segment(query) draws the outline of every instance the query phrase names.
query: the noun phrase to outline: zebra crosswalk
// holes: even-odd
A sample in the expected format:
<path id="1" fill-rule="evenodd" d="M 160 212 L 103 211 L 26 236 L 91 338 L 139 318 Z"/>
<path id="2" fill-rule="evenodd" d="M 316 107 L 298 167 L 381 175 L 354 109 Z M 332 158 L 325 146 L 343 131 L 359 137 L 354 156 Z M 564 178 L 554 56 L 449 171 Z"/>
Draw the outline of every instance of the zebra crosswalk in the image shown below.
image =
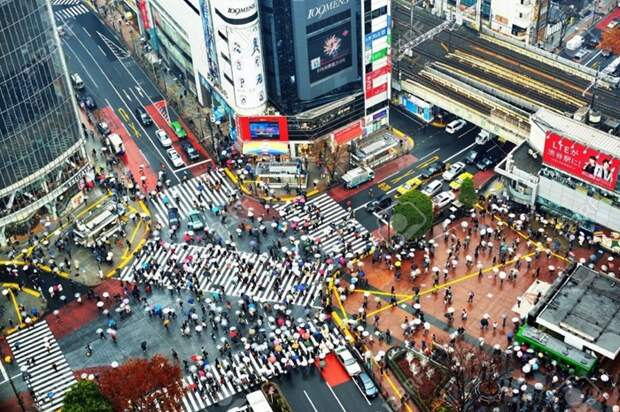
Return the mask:
<path id="1" fill-rule="evenodd" d="M 197 177 L 192 178 L 179 184 L 163 190 L 153 198 L 151 204 L 153 205 L 155 218 L 162 226 L 168 226 L 168 208 L 175 207 L 179 209 L 180 218 L 186 218 L 191 211 L 201 205 L 207 208 L 211 205 L 220 208 L 230 203 L 237 192 L 237 190 L 230 180 L 218 169 L 213 169 Z"/>
<path id="2" fill-rule="evenodd" d="M 38 410 L 42 412 L 58 410 L 62 407 L 64 396 L 76 381 L 72 371 L 65 358 L 46 321 L 40 321 L 32 326 L 10 335 L 6 339 L 9 344 L 15 360 L 22 371 L 29 387 L 34 394 L 34 398 Z"/>
<path id="3" fill-rule="evenodd" d="M 316 354 L 329 352 L 345 345 L 345 340 L 335 328 L 331 330 L 327 327 L 319 328 L 315 324 L 307 323 L 303 328 L 291 329 L 279 329 L 278 337 L 283 343 L 282 351 L 276 353 L 269 348 L 259 349 L 260 356 L 253 351 L 232 354 L 232 359 L 221 359 L 219 363 L 209 366 L 207 371 L 193 373 L 183 378 L 183 383 L 188 389 L 182 401 L 183 406 L 186 412 L 197 412 L 202 411 L 214 404 L 243 391 L 248 391 L 253 387 L 263 382 L 286 373 L 289 368 L 296 368 L 311 365 Z M 299 337 L 301 331 L 307 331 L 306 339 Z M 269 362 L 270 357 L 278 359 L 274 362 Z"/>
<path id="4" fill-rule="evenodd" d="M 81 0 L 52 0 L 52 2 L 51 2 L 53 6 L 64 6 L 77 5 L 81 4 Z"/>
<path id="5" fill-rule="evenodd" d="M 321 250 L 326 254 L 333 257 L 350 254 L 363 254 L 371 245 L 370 233 L 345 209 L 326 193 L 310 198 L 306 203 L 292 202 L 276 207 L 281 216 L 286 219 L 294 230 L 302 231 L 312 239 L 319 242 Z"/>
<path id="6" fill-rule="evenodd" d="M 54 13 L 56 19 L 60 21 L 69 19 L 88 13 L 90 10 L 84 5 L 79 3 L 68 3 L 62 8 L 55 8 Z M 59 6 L 60 4 L 55 3 L 54 6 Z"/>
<path id="7" fill-rule="evenodd" d="M 140 255 L 121 272 L 120 279 L 126 281 L 147 282 L 152 281 L 167 286 L 177 286 L 188 287 L 190 284 L 205 292 L 219 291 L 223 287 L 226 294 L 234 296 L 248 295 L 261 302 L 287 302 L 299 305 L 313 305 L 321 290 L 321 282 L 333 267 L 324 263 L 304 262 L 301 267 L 299 261 L 290 264 L 271 259 L 267 255 L 228 249 L 222 246 L 210 244 L 206 246 L 186 245 L 169 245 L 162 247 L 151 241 L 143 249 Z"/>

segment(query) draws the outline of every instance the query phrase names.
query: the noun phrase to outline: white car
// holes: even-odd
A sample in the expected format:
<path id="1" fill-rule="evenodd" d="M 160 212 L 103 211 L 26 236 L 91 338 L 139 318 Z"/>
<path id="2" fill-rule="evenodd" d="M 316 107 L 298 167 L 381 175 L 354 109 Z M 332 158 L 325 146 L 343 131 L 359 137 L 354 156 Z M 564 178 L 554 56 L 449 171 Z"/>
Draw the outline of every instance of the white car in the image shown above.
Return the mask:
<path id="1" fill-rule="evenodd" d="M 360 366 L 355 359 L 351 353 L 344 346 L 335 350 L 336 354 L 343 365 L 345 369 L 350 376 L 354 376 L 359 375 L 362 371 Z"/>
<path id="2" fill-rule="evenodd" d="M 425 186 L 424 187 L 421 191 L 421 192 L 429 197 L 431 197 L 440 192 L 443 185 L 443 182 L 440 180 L 433 180 Z"/>
<path id="3" fill-rule="evenodd" d="M 172 141 L 164 130 L 160 129 L 157 129 L 155 133 L 157 137 L 158 140 L 163 147 L 171 147 L 172 145 Z"/>
<path id="4" fill-rule="evenodd" d="M 458 175 L 465 169 L 465 164 L 462 162 L 457 162 L 453 164 L 442 174 L 442 178 L 446 181 L 450 182 L 452 180 Z"/>
<path id="5" fill-rule="evenodd" d="M 436 209 L 440 209 L 446 206 L 455 200 L 456 196 L 454 192 L 450 191 L 444 191 L 433 197 L 432 201 L 433 205 Z"/>
<path id="6" fill-rule="evenodd" d="M 178 168 L 184 166 L 185 164 L 182 158 L 177 151 L 173 148 L 166 150 L 166 152 L 173 165 Z"/>
<path id="7" fill-rule="evenodd" d="M 445 131 L 450 134 L 453 134 L 462 129 L 467 123 L 464 119 L 458 119 L 451 122 L 446 126 Z"/>

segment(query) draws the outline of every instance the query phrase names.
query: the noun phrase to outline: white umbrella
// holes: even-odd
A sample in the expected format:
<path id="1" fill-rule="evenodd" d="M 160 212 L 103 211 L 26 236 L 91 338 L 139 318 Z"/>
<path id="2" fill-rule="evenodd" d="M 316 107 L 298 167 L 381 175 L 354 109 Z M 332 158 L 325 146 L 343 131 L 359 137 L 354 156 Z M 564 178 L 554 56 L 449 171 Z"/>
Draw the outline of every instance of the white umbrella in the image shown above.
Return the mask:
<path id="1" fill-rule="evenodd" d="M 113 368 L 117 368 L 119 365 L 119 363 L 115 361 L 114 360 L 111 364 L 112 369 Z"/>
<path id="2" fill-rule="evenodd" d="M 468 222 L 466 221 L 462 221 L 461 223 L 461 227 L 464 229 L 468 227 Z"/>

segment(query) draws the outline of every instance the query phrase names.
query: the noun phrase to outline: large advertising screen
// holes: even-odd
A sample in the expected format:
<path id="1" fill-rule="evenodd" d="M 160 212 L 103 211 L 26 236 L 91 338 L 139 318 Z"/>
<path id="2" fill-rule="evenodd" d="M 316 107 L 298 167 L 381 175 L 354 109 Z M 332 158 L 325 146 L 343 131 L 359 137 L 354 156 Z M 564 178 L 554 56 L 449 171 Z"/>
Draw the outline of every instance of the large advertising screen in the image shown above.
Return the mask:
<path id="1" fill-rule="evenodd" d="M 351 23 L 347 22 L 339 25 L 320 34 L 308 38 L 308 52 L 310 75 L 310 82 L 314 83 L 343 70 L 352 65 L 352 58 Z"/>
<path id="2" fill-rule="evenodd" d="M 544 148 L 543 159 L 544 163 L 568 173 L 585 181 L 609 190 L 615 190 L 620 168 L 620 160 L 594 149 L 588 147 L 552 132 L 547 132 Z"/>
<path id="3" fill-rule="evenodd" d="M 284 116 L 240 116 L 238 119 L 238 124 L 242 140 L 247 141 L 269 140 L 272 141 L 288 141 L 288 127 L 287 118 Z"/>

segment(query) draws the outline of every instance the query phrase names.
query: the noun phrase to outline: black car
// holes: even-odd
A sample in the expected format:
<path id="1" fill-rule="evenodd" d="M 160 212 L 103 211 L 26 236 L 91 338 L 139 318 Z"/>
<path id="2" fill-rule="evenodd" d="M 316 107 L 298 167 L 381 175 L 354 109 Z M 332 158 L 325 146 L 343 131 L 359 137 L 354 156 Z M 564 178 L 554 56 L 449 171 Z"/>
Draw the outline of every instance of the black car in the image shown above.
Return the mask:
<path id="1" fill-rule="evenodd" d="M 393 199 L 390 196 L 386 195 L 382 195 L 381 197 L 368 203 L 367 208 L 368 212 L 376 212 L 387 208 L 393 203 Z"/>
<path id="2" fill-rule="evenodd" d="M 584 45 L 586 48 L 591 50 L 597 47 L 599 43 L 599 40 L 594 37 L 589 37 L 584 41 Z"/>
<path id="3" fill-rule="evenodd" d="M 85 107 L 90 111 L 95 110 L 97 107 L 97 105 L 93 97 L 89 95 L 85 95 L 87 96 L 84 96 L 82 101 L 83 101 Z"/>
<path id="4" fill-rule="evenodd" d="M 423 170 L 420 176 L 424 179 L 428 179 L 432 177 L 437 174 L 441 173 L 444 171 L 445 165 L 443 162 L 439 161 L 435 161 Z"/>
<path id="5" fill-rule="evenodd" d="M 105 121 L 101 121 L 96 124 L 96 127 L 98 131 L 101 135 L 106 136 L 111 133 L 109 126 Z"/>
<path id="6" fill-rule="evenodd" d="M 168 209 L 168 223 L 170 228 L 178 228 L 180 223 L 180 219 L 179 212 L 178 208 L 174 207 Z"/>
<path id="7" fill-rule="evenodd" d="M 484 153 L 482 149 L 480 148 L 474 148 L 470 150 L 469 150 L 463 159 L 464 164 L 475 164 L 481 157 Z"/>
<path id="8" fill-rule="evenodd" d="M 200 158 L 200 154 L 199 153 L 190 142 L 186 141 L 181 141 L 181 146 L 183 150 L 186 154 L 190 161 L 192 161 L 196 160 Z"/>
<path id="9" fill-rule="evenodd" d="M 143 126 L 147 127 L 152 125 L 153 123 L 152 119 L 151 118 L 145 110 L 141 108 L 137 108 L 135 112 L 136 116 L 140 122 L 142 126 Z"/>

